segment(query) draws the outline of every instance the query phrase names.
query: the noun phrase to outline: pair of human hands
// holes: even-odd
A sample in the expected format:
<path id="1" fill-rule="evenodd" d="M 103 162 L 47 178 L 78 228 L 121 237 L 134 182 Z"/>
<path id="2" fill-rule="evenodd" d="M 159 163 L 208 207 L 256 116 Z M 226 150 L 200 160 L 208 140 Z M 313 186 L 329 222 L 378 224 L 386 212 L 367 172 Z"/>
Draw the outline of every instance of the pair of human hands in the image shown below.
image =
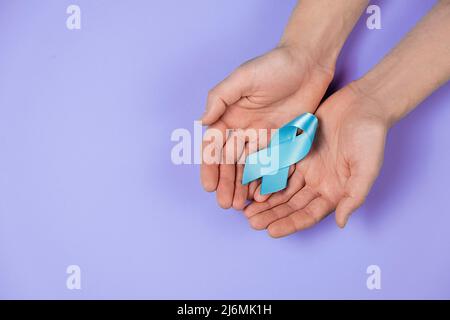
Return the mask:
<path id="1" fill-rule="evenodd" d="M 389 125 L 384 116 L 378 112 L 377 103 L 360 89 L 357 82 L 351 83 L 328 98 L 318 107 L 334 75 L 334 68 L 322 65 L 304 51 L 295 50 L 289 47 L 279 47 L 266 54 L 242 65 L 227 78 L 209 92 L 205 114 L 202 118 L 203 124 L 209 126 L 206 133 L 213 128 L 220 130 L 225 136 L 227 129 L 277 129 L 297 116 L 306 112 L 314 112 L 319 120 L 319 127 L 313 147 L 307 157 L 291 168 L 287 189 L 271 195 L 260 195 L 260 182 L 252 182 L 248 186 L 241 183 L 244 166 L 241 161 L 252 151 L 251 145 L 256 141 L 242 141 L 236 152 L 230 152 L 230 148 L 234 148 L 229 136 L 227 142 L 217 145 L 216 163 L 203 163 L 201 167 L 201 179 L 204 189 L 209 192 L 216 191 L 218 204 L 223 208 L 242 209 L 254 229 L 267 229 L 272 237 L 281 237 L 313 226 L 336 209 L 336 222 L 340 227 L 344 227 L 351 213 L 362 204 L 379 172 L 382 162 L 386 135 Z M 204 146 L 216 142 L 205 139 Z M 246 200 L 255 200 L 247 206 Z"/>

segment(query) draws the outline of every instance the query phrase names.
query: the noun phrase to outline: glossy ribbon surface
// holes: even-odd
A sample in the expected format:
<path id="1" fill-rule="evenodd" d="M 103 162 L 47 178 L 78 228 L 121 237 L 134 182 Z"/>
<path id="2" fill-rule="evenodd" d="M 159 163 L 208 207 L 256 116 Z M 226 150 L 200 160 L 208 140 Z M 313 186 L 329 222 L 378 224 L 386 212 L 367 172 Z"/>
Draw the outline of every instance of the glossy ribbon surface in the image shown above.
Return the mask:
<path id="1" fill-rule="evenodd" d="M 286 188 L 287 184 L 288 174 L 290 166 L 298 162 L 306 156 L 310 150 L 313 142 L 318 125 L 318 120 L 312 113 L 305 113 L 296 118 L 279 129 L 272 138 L 268 147 L 255 153 L 249 155 L 246 159 L 242 182 L 243 185 L 262 177 L 261 194 L 267 194 L 276 192 Z M 299 130 L 303 131 L 298 135 Z"/>

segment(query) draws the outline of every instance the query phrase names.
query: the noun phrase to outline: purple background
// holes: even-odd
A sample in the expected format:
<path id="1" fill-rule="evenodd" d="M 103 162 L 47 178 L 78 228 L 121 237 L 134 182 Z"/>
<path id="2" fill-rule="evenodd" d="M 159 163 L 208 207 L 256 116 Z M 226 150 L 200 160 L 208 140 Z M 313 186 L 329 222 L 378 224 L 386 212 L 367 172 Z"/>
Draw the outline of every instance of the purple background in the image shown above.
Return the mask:
<path id="1" fill-rule="evenodd" d="M 192 129 L 193 121 L 202 113 L 207 90 L 243 61 L 269 50 L 277 43 L 295 1 L 261 0 L 242 1 L 46 0 L 0 0 L 0 298 L 316 298 L 450 298 L 449 167 L 450 107 L 450 85 L 444 86 L 390 131 L 383 170 L 366 203 L 351 219 L 346 230 L 337 229 L 332 215 L 315 228 L 280 240 L 270 239 L 266 233 L 253 231 L 240 212 L 222 210 L 216 205 L 214 194 L 206 194 L 199 185 L 199 166 L 174 166 L 170 159 L 172 129 L 180 127 Z M 339 60 L 336 88 L 362 75 L 386 54 L 432 5 L 434 1 L 416 0 L 377 1 L 382 11 L 382 30 L 367 30 L 364 16 L 353 32 Z M 72 3 L 80 5 L 82 12 L 82 30 L 69 31 L 66 27 L 66 7 Z M 382 290 L 369 291 L 366 287 L 366 267 L 373 263 L 382 268 Z M 66 289 L 66 266 L 78 264 L 82 270 L 82 290 Z"/>

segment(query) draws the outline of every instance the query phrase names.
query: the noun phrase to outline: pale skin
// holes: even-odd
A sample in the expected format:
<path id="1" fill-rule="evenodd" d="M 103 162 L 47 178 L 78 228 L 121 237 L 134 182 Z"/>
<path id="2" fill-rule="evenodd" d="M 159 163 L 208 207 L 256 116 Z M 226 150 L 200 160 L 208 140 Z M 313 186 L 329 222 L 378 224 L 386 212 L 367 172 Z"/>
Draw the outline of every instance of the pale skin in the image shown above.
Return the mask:
<path id="1" fill-rule="evenodd" d="M 282 237 L 313 226 L 332 212 L 336 210 L 336 222 L 341 227 L 345 226 L 350 216 L 365 200 L 382 166 L 386 135 L 390 127 L 412 110 L 424 99 L 439 87 L 450 79 L 450 0 L 444 0 L 439 2 L 423 20 L 403 39 L 399 45 L 365 76 L 342 89 L 325 101 L 319 108 L 316 114 L 320 123 L 320 128 L 313 150 L 304 160 L 297 164 L 286 189 L 270 196 L 261 196 L 256 190 L 255 199 L 260 202 L 253 202 L 244 211 L 252 226 L 257 229 L 267 229 L 272 237 Z"/>
<path id="2" fill-rule="evenodd" d="M 309 155 L 292 169 L 287 189 L 272 195 L 261 196 L 256 182 L 247 187 L 241 185 L 242 165 L 203 165 L 201 171 L 202 184 L 207 191 L 217 191 L 217 200 L 222 207 L 241 209 L 245 204 L 245 199 L 256 199 L 244 211 L 252 226 L 257 229 L 267 229 L 272 237 L 281 237 L 312 226 L 336 210 L 336 222 L 340 227 L 344 227 L 353 211 L 363 203 L 381 168 L 386 136 L 390 127 L 404 116 L 441 85 L 449 80 L 450 74 L 450 0 L 441 0 L 401 43 L 372 70 L 368 74 L 337 92 L 321 105 L 316 114 L 321 122 L 314 146 Z M 334 64 L 344 41 L 367 2 L 363 1 L 304 1 L 298 5 L 292 16 L 279 47 L 266 55 L 246 63 L 209 93 L 206 115 L 202 118 L 205 124 L 224 130 L 228 128 L 277 128 L 301 113 L 314 111 L 331 79 L 334 72 Z M 320 15 L 324 13 L 332 15 L 341 28 L 334 24 L 328 25 Z M 227 157 L 227 143 L 217 157 Z M 314 20 L 319 28 L 307 28 Z M 243 147 L 241 158 L 249 150 Z"/>
<path id="3" fill-rule="evenodd" d="M 262 56 L 247 62 L 241 66 L 209 92 L 205 114 L 201 118 L 203 124 L 221 131 L 225 134 L 226 129 L 243 129 L 252 128 L 275 129 L 302 113 L 315 111 L 333 77 L 337 57 L 348 35 L 367 4 L 369 0 L 304 0 L 299 2 L 293 13 L 278 47 Z M 248 187 L 241 184 L 243 165 L 236 162 L 244 158 L 259 141 L 241 141 L 236 152 L 229 152 L 232 139 L 243 139 L 232 134 L 224 145 L 217 146 L 219 151 L 216 155 L 216 164 L 201 164 L 201 179 L 204 189 L 209 192 L 216 191 L 218 204 L 223 208 L 243 209 L 247 199 L 252 199 L 258 183 L 253 181 Z M 205 146 L 216 141 L 204 141 Z M 221 161 L 235 164 L 217 164 Z"/>

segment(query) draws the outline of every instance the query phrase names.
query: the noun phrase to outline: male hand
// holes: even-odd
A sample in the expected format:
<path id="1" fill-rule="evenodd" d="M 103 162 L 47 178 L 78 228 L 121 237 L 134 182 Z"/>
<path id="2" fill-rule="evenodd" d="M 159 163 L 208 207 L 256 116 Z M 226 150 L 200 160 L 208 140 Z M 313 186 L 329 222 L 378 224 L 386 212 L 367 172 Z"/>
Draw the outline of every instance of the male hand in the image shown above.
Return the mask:
<path id="1" fill-rule="evenodd" d="M 227 129 L 276 129 L 304 112 L 314 112 L 323 96 L 333 76 L 333 68 L 321 65 L 314 60 L 314 56 L 305 50 L 296 49 L 286 46 L 275 49 L 262 56 L 249 61 L 242 65 L 228 77 L 211 90 L 208 96 L 206 110 L 201 119 L 204 125 L 220 130 L 225 138 Z M 258 184 L 252 182 L 248 187 L 241 184 L 243 169 L 243 161 L 251 148 L 254 153 L 258 141 L 248 141 L 236 130 L 223 140 L 222 144 L 214 146 L 221 151 L 216 153 L 214 163 L 203 163 L 201 167 L 201 179 L 204 189 L 209 192 L 216 191 L 218 204 L 223 208 L 244 209 L 246 198 L 251 198 Z M 212 139 L 204 138 L 203 147 L 222 142 Z M 204 136 L 208 137 L 208 129 Z M 266 145 L 258 145 L 262 148 Z"/>
<path id="2" fill-rule="evenodd" d="M 319 108 L 316 114 L 319 120 L 318 132 L 312 149 L 309 155 L 295 166 L 295 170 L 290 178 L 286 189 L 270 196 L 261 196 L 258 189 L 255 194 L 256 200 L 264 202 L 253 202 L 244 211 L 254 229 L 268 229 L 269 234 L 274 237 L 281 237 L 313 226 L 336 209 L 336 222 L 340 227 L 344 227 L 351 213 L 363 203 L 380 170 L 382 163 L 386 136 L 389 126 L 387 119 L 381 112 L 380 103 L 361 92 L 356 83 L 352 83 L 336 93 L 324 102 Z"/>

